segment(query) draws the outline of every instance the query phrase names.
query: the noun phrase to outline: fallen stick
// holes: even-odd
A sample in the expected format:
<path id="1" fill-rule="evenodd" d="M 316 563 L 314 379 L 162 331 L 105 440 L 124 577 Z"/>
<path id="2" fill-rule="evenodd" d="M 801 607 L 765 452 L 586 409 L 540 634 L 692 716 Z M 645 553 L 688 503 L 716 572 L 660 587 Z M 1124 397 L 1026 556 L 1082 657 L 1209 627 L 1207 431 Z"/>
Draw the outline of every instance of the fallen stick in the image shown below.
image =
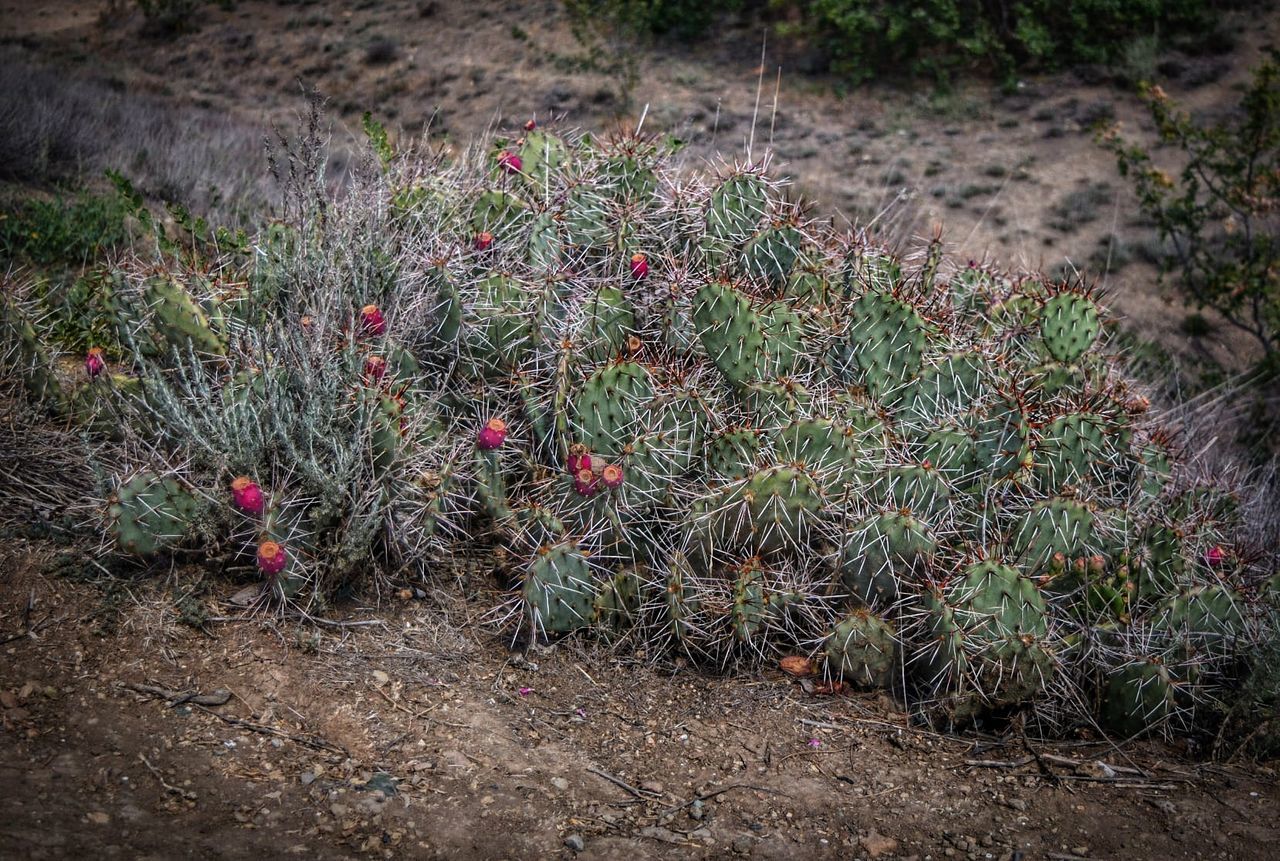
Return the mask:
<path id="1" fill-rule="evenodd" d="M 661 798 L 660 794 L 654 793 L 644 790 L 637 789 L 618 778 L 604 771 L 594 768 L 588 768 L 587 771 L 606 780 L 623 789 L 634 797 L 643 800 L 648 800 L 654 798 Z"/>

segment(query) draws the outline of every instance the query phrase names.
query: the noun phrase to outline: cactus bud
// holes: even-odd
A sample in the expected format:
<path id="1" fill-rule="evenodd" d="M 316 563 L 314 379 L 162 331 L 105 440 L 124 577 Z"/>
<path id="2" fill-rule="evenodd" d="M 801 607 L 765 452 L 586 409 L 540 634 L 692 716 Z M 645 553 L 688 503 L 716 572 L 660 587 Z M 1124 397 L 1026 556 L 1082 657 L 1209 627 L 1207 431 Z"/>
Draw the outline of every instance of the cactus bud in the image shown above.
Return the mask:
<path id="1" fill-rule="evenodd" d="M 284 546 L 274 541 L 267 540 L 260 543 L 257 550 L 256 559 L 259 569 L 268 576 L 273 576 L 281 572 L 288 562 L 288 558 Z"/>
<path id="2" fill-rule="evenodd" d="M 231 486 L 234 505 L 243 512 L 257 517 L 263 513 L 265 506 L 264 496 L 259 485 L 247 476 L 239 476 L 232 481 Z"/>
<path id="3" fill-rule="evenodd" d="M 623 467 L 613 464 L 605 466 L 601 475 L 601 479 L 608 489 L 615 489 L 621 486 L 624 479 Z"/>
<path id="4" fill-rule="evenodd" d="M 498 156 L 498 165 L 501 170 L 508 174 L 518 174 L 522 169 L 522 160 L 518 154 L 510 151 L 505 151 Z"/>
<path id="5" fill-rule="evenodd" d="M 362 325 L 366 334 L 372 336 L 380 336 L 386 333 L 386 320 L 377 305 L 370 304 L 363 307 L 360 313 Z"/>
<path id="6" fill-rule="evenodd" d="M 90 379 L 96 379 L 102 372 L 105 366 L 101 348 L 95 347 L 91 347 L 88 351 L 84 363 L 85 371 Z"/>
<path id="7" fill-rule="evenodd" d="M 1089 558 L 1088 564 L 1090 574 L 1097 576 L 1101 576 L 1105 570 L 1105 559 L 1102 555 L 1096 554 Z"/>
<path id="8" fill-rule="evenodd" d="M 536 120 L 530 118 L 524 125 L 524 129 L 527 131 L 532 131 L 536 129 L 537 125 Z"/>
<path id="9" fill-rule="evenodd" d="M 495 450 L 501 446 L 507 437 L 507 426 L 503 420 L 496 418 L 490 418 L 478 434 L 477 443 L 480 449 L 487 451 Z"/>
<path id="10" fill-rule="evenodd" d="M 1212 568 L 1220 568 L 1226 563 L 1228 554 L 1226 550 L 1219 545 L 1214 545 L 1207 550 L 1204 557 L 1206 564 Z"/>
<path id="11" fill-rule="evenodd" d="M 364 365 L 364 375 L 366 384 L 373 386 L 378 385 L 384 377 L 387 366 L 386 360 L 380 356 L 373 355 L 367 358 Z"/>
<path id="12" fill-rule="evenodd" d="M 488 250 L 494 241 L 494 237 L 490 232 L 482 231 L 476 235 L 474 242 L 474 249 L 481 252 Z"/>
<path id="13" fill-rule="evenodd" d="M 575 491 L 582 496 L 587 497 L 594 495 L 598 488 L 595 474 L 589 469 L 581 469 L 575 475 L 573 486 Z"/>
<path id="14" fill-rule="evenodd" d="M 645 278 L 649 271 L 649 265 L 647 261 L 647 256 L 643 253 L 636 253 L 630 259 L 630 270 L 632 275 L 637 281 Z"/>
<path id="15" fill-rule="evenodd" d="M 569 473 L 576 476 L 581 470 L 592 471 L 592 459 L 585 445 L 579 443 L 575 443 L 570 446 L 567 462 L 567 468 Z"/>

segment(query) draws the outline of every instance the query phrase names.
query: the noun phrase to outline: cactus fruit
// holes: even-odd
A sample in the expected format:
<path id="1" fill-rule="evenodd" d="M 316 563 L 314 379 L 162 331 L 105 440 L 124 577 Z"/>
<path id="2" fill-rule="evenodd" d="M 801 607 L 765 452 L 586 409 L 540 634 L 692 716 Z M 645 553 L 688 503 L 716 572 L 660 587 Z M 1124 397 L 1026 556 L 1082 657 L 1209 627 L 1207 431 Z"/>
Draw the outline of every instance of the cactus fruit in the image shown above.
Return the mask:
<path id="1" fill-rule="evenodd" d="M 84 362 L 84 366 L 86 374 L 90 379 L 96 379 L 103 371 L 105 367 L 102 348 L 97 347 L 91 347 L 87 352 Z"/>
<path id="2" fill-rule="evenodd" d="M 502 446 L 508 435 L 507 424 L 500 418 L 490 418 L 481 429 L 477 436 L 477 446 L 484 451 L 493 451 Z"/>
<path id="3" fill-rule="evenodd" d="M 387 362 L 383 357 L 374 355 L 367 358 L 364 365 L 364 378 L 367 385 L 374 386 L 378 386 L 382 381 L 387 369 Z"/>
<path id="4" fill-rule="evenodd" d="M 487 251 L 492 245 L 494 241 L 494 235 L 487 231 L 481 231 L 476 234 L 473 242 L 473 246 L 476 251 L 481 252 Z"/>
<path id="5" fill-rule="evenodd" d="M 263 574 L 273 578 L 282 572 L 288 563 L 288 555 L 284 546 L 272 540 L 265 540 L 259 543 L 256 553 L 256 560 L 258 567 Z"/>
<path id="6" fill-rule="evenodd" d="M 632 277 L 636 280 L 641 280 L 647 277 L 649 273 L 649 265 L 647 257 L 644 253 L 635 253 L 630 259 L 629 264 Z"/>
<path id="7" fill-rule="evenodd" d="M 361 327 L 364 334 L 371 337 L 380 337 L 386 333 L 387 327 L 385 317 L 377 305 L 369 304 L 362 307 L 360 314 Z"/>
<path id="8" fill-rule="evenodd" d="M 581 468 L 573 475 L 573 488 L 576 493 L 584 497 L 589 497 L 595 495 L 599 488 L 597 477 L 595 473 L 589 468 Z"/>
<path id="9" fill-rule="evenodd" d="M 615 490 L 622 486 L 624 479 L 624 472 L 621 466 L 615 464 L 611 464 L 604 467 L 599 478 L 605 486 L 611 490 Z"/>
<path id="10" fill-rule="evenodd" d="M 586 446 L 580 443 L 574 443 L 570 447 L 566 465 L 569 474 L 575 476 L 582 470 L 592 471 L 592 458 Z"/>
<path id="11" fill-rule="evenodd" d="M 514 152 L 508 151 L 504 151 L 498 156 L 497 161 L 498 167 L 503 173 L 510 174 L 519 174 L 523 167 L 523 162 L 520 156 Z"/>
<path id="12" fill-rule="evenodd" d="M 243 513 L 253 516 L 261 516 L 265 509 L 265 498 L 259 485 L 247 476 L 239 476 L 231 482 L 231 489 L 235 506 Z"/>

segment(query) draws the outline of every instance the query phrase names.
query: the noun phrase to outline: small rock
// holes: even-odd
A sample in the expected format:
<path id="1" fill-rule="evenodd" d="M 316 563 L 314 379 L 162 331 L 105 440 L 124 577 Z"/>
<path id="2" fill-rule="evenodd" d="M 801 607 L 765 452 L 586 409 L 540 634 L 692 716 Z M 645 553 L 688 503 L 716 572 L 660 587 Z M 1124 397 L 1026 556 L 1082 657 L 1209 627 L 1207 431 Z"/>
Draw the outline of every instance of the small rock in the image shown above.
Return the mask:
<path id="1" fill-rule="evenodd" d="M 312 772 L 305 772 L 300 775 L 300 781 L 304 786 L 309 785 L 315 781 L 316 775 Z"/>
<path id="2" fill-rule="evenodd" d="M 585 843 L 581 835 L 577 834 L 571 834 L 564 839 L 564 845 L 572 851 L 576 853 L 584 851 Z"/>
<path id="3" fill-rule="evenodd" d="M 664 791 L 664 786 L 660 781 L 654 780 L 648 780 L 640 783 L 640 788 L 645 791 L 661 795 Z"/>
<path id="4" fill-rule="evenodd" d="M 551 781 L 552 785 L 558 790 L 563 792 L 568 790 L 570 785 L 566 779 L 562 777 L 554 777 Z"/>
<path id="5" fill-rule="evenodd" d="M 641 836 L 667 843 L 674 844 L 679 844 L 684 842 L 684 837 L 668 829 L 656 826 L 648 826 L 640 829 L 637 833 Z"/>
<path id="6" fill-rule="evenodd" d="M 899 843 L 893 838 L 884 836 L 873 830 L 866 835 L 860 838 L 860 843 L 870 858 L 874 859 L 884 854 L 896 851 Z"/>
<path id="7" fill-rule="evenodd" d="M 107 813 L 100 811 L 93 811 L 88 814 L 87 817 L 90 822 L 97 825 L 104 825 L 109 824 L 111 818 Z"/>
<path id="8" fill-rule="evenodd" d="M 752 851 L 754 841 L 749 837 L 745 836 L 741 836 L 734 839 L 731 845 L 732 851 L 738 854 L 749 855 Z"/>
<path id="9" fill-rule="evenodd" d="M 705 806 L 702 800 L 695 800 L 690 807 L 689 814 L 692 819 L 700 821 L 705 817 Z"/>

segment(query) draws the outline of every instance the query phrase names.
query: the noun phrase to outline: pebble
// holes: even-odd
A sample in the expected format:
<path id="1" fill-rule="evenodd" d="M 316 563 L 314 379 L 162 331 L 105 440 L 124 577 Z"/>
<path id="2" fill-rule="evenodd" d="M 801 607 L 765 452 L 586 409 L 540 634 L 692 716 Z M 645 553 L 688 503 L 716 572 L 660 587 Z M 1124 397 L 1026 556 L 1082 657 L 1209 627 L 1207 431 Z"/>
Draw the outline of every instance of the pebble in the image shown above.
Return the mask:
<path id="1" fill-rule="evenodd" d="M 689 814 L 692 819 L 700 821 L 705 817 L 705 806 L 702 800 L 695 800 L 690 807 Z"/>
<path id="2" fill-rule="evenodd" d="M 568 790 L 570 785 L 567 779 L 560 777 L 554 777 L 551 781 L 552 785 L 558 790 L 563 792 Z"/>
<path id="3" fill-rule="evenodd" d="M 568 836 L 563 841 L 565 846 L 575 853 L 582 852 L 585 847 L 585 842 L 581 835 L 575 833 Z"/>

